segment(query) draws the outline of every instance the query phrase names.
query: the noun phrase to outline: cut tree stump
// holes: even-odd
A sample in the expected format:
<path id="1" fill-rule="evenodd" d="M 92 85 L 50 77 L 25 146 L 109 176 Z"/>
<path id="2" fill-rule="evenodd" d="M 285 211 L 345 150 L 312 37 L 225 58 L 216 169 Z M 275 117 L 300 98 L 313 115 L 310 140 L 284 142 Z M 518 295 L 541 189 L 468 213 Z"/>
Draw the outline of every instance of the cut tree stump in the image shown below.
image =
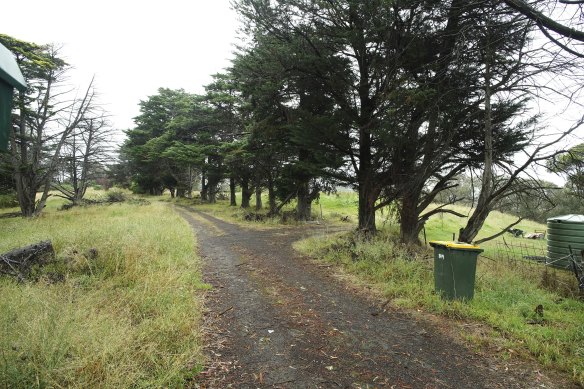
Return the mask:
<path id="1" fill-rule="evenodd" d="M 51 241 L 41 241 L 41 242 L 20 248 L 18 248 L 0 255 L 0 273 L 1 273 L 13 276 L 17 278 L 21 281 L 25 281 L 29 274 L 32 266 L 36 264 L 43 265 L 55 258 L 55 253 Z"/>

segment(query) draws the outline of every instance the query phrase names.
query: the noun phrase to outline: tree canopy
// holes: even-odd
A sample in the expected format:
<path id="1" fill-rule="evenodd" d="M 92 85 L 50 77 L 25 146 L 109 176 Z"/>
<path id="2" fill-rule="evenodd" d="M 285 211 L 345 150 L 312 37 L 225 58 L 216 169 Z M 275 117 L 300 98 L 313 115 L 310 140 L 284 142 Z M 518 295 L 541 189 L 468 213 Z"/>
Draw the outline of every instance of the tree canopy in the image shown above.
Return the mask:
<path id="1" fill-rule="evenodd" d="M 232 4 L 243 20 L 243 40 L 229 69 L 215 76 L 202 95 L 164 89 L 140 104 L 141 112 L 122 150 L 133 167 L 134 183 L 142 191 L 156 193 L 181 187 L 180 196 L 191 192 L 196 174 L 202 199 L 213 202 L 223 181 L 229 180 L 231 205 L 235 205 L 234 186 L 242 187 L 242 207 L 249 207 L 250 194 L 267 189 L 270 213 L 278 213 L 284 203 L 296 198 L 298 219 L 310 219 L 312 203 L 322 191 L 341 185 L 353 187 L 358 193 L 358 229 L 366 234 L 376 232 L 376 212 L 390 204 L 398 208 L 401 241 L 415 243 L 428 218 L 440 212 L 457 213 L 443 206 L 427 211 L 429 205 L 443 193 L 458 185 L 458 176 L 472 172 L 482 176 L 477 208 L 460 235 L 467 241 L 473 240 L 489 212 L 520 188 L 537 191 L 538 182 L 525 175 L 528 167 L 554 156 L 553 145 L 573 128 L 548 143 L 537 141 L 546 130 L 538 126 L 538 116 L 529 114 L 530 100 L 536 97 L 534 78 L 545 73 L 552 75 L 570 67 L 533 43 L 537 27 L 556 28 L 544 18 L 525 11 L 523 2 L 509 1 L 506 8 L 496 1 L 362 1 L 310 2 L 299 0 L 237 0 Z M 527 163 L 516 164 L 515 155 L 526 152 Z"/>

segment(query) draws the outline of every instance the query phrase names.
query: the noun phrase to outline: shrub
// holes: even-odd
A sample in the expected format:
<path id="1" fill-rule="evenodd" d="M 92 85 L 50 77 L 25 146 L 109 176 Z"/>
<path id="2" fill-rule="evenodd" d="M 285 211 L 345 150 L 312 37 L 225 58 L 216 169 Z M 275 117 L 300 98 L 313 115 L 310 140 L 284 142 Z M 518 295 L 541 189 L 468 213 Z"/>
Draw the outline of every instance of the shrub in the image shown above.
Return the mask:
<path id="1" fill-rule="evenodd" d="M 127 200 L 127 198 L 126 194 L 120 191 L 110 190 L 108 192 L 107 190 L 105 197 L 105 201 L 111 203 L 119 202 L 123 202 Z"/>
<path id="2" fill-rule="evenodd" d="M 0 194 L 0 208 L 9 208 L 18 207 L 18 202 L 16 194 L 17 193 L 11 192 L 10 193 Z"/>

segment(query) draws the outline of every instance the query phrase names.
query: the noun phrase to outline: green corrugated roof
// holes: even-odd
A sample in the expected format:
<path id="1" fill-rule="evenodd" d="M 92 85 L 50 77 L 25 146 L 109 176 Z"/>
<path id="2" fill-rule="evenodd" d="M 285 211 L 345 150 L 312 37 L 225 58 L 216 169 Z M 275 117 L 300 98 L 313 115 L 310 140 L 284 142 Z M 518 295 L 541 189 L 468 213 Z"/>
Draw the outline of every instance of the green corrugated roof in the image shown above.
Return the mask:
<path id="1" fill-rule="evenodd" d="M 0 151 L 7 151 L 10 133 L 11 115 L 12 110 L 13 94 L 14 89 L 12 85 L 9 84 L 0 78 Z"/>
<path id="2" fill-rule="evenodd" d="M 0 151 L 7 151 L 8 141 L 10 132 L 11 116 L 13 97 L 13 89 L 16 88 L 22 91 L 26 90 L 26 82 L 19 68 L 13 53 L 0 43 Z"/>
<path id="3" fill-rule="evenodd" d="M 0 78 L 6 82 L 13 87 L 18 89 L 22 91 L 26 89 L 26 83 L 24 78 L 18 66 L 14 57 L 13 53 L 0 43 Z"/>

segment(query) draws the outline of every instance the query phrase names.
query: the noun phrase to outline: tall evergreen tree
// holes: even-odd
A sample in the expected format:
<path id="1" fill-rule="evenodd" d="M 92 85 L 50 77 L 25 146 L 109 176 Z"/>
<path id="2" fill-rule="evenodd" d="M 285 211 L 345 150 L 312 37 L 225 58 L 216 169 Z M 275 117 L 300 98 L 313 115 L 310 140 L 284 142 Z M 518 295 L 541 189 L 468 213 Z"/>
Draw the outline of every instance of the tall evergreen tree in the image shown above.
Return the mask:
<path id="1" fill-rule="evenodd" d="M 321 94 L 331 99 L 336 125 L 322 131 L 319 136 L 344 156 L 346 165 L 336 171 L 337 176 L 356 186 L 359 193 L 359 230 L 375 232 L 375 211 L 389 203 L 400 201 L 401 240 L 415 242 L 424 220 L 432 214 L 420 215 L 424 209 L 440 191 L 448 187 L 452 178 L 467 166 L 467 150 L 477 146 L 480 124 L 477 120 L 480 105 L 476 56 L 466 53 L 475 49 L 472 39 L 475 20 L 470 15 L 478 3 L 460 1 L 438 2 L 434 1 L 306 2 L 294 0 L 271 2 L 255 0 L 240 0 L 236 7 L 248 21 L 247 28 L 255 46 L 268 36 L 271 46 L 287 53 L 288 63 L 282 84 L 287 88 L 293 85 L 296 75 L 309 79 Z M 429 182 L 435 183 L 429 190 Z"/>
<path id="2" fill-rule="evenodd" d="M 308 220 L 311 216 L 311 202 L 318 197 L 324 177 L 330 177 L 327 170 L 331 171 L 343 163 L 341 158 L 325 140 L 324 133 L 333 134 L 338 127 L 335 120 L 334 100 L 324 93 L 319 80 L 296 70 L 296 63 L 299 59 L 291 49 L 268 36 L 257 38 L 257 44 L 240 54 L 234 62 L 234 73 L 248 102 L 249 120 L 252 138 L 256 142 L 261 141 L 263 157 L 257 165 L 265 179 L 269 194 L 271 213 L 278 212 L 280 207 L 275 205 L 275 194 L 284 203 L 296 198 L 297 202 L 296 215 L 299 220 Z M 298 45 L 303 42 L 297 39 Z"/>

